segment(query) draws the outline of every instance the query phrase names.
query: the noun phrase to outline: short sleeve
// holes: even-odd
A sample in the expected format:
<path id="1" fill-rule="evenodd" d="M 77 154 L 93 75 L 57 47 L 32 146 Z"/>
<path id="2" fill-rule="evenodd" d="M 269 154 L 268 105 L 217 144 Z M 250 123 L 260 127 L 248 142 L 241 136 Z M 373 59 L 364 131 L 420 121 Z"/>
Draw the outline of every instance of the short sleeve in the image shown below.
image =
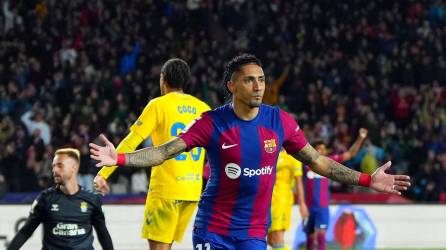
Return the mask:
<path id="1" fill-rule="evenodd" d="M 131 131 L 137 134 L 142 138 L 147 138 L 157 127 L 159 123 L 158 111 L 156 98 L 148 103 L 141 114 L 136 121 L 130 128 Z"/>
<path id="2" fill-rule="evenodd" d="M 205 112 L 198 118 L 188 125 L 184 130 L 178 137 L 184 140 L 187 146 L 186 152 L 196 147 L 206 147 L 209 143 L 213 130 L 212 119 L 208 112 Z"/>
<path id="3" fill-rule="evenodd" d="M 292 154 L 296 153 L 302 149 L 308 142 L 304 135 L 303 131 L 299 127 L 297 123 L 291 115 L 280 109 L 280 116 L 284 132 L 284 141 L 283 146 L 288 154 Z"/>
<path id="4" fill-rule="evenodd" d="M 40 222 L 43 220 L 44 214 L 44 206 L 45 208 L 43 196 L 41 193 L 33 202 L 31 208 L 30 212 L 29 219 L 35 221 Z"/>
<path id="5" fill-rule="evenodd" d="M 289 156 L 291 157 L 291 161 L 293 168 L 294 171 L 292 172 L 295 174 L 292 174 L 296 177 L 302 176 L 302 163 L 299 161 L 295 159 L 293 158 L 295 157 Z"/>
<path id="6" fill-rule="evenodd" d="M 105 224 L 105 217 L 102 208 L 102 201 L 100 197 L 98 196 L 96 196 L 94 200 L 94 210 L 92 214 L 92 224 L 94 225 L 101 224 Z"/>

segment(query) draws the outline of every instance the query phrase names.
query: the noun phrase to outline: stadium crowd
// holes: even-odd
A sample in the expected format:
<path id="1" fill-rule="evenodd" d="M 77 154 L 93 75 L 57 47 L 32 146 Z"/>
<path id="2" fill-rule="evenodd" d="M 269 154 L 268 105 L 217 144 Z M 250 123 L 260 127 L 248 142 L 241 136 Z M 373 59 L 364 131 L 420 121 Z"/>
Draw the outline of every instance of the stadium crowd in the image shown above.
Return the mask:
<path id="1" fill-rule="evenodd" d="M 254 0 L 209 1 L 203 0 L 174 1 L 160 0 L 107 1 L 95 0 L 39 0 L 15 1 L 1 0 L 0 35 L 0 190 L 8 192 L 27 192 L 41 190 L 51 184 L 51 157 L 55 148 L 67 146 L 78 148 L 82 153 L 80 176 L 86 184 L 90 183 L 97 171 L 89 157 L 87 144 L 105 130 L 115 145 L 124 137 L 129 127 L 150 99 L 159 95 L 159 73 L 162 62 L 171 57 L 181 57 L 191 65 L 193 78 L 188 91 L 214 107 L 225 102 L 222 81 L 223 63 L 241 51 L 253 53 L 263 60 L 268 86 L 263 101 L 273 105 L 279 105 L 294 114 L 309 140 L 324 139 L 335 152 L 349 148 L 360 126 L 369 129 L 369 139 L 357 157 L 350 161 L 350 167 L 372 172 L 376 166 L 390 158 L 394 163 L 393 172 L 410 174 L 413 178 L 413 187 L 406 193 L 411 199 L 434 202 L 446 188 L 446 10 L 443 1 L 415 1 L 355 0 L 339 3 L 323 0 L 308 1 Z M 127 183 L 135 173 L 120 171 L 113 181 Z M 351 191 L 349 187 L 332 184 L 333 191 Z"/>

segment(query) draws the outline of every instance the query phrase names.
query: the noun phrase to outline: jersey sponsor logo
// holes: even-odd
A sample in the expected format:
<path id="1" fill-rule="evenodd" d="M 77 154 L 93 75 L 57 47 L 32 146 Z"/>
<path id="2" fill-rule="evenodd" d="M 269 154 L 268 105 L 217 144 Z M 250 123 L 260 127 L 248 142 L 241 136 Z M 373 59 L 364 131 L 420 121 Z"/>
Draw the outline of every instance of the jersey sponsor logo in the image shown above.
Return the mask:
<path id="1" fill-rule="evenodd" d="M 81 212 L 86 213 L 88 210 L 88 203 L 86 202 L 81 202 L 80 206 Z"/>
<path id="2" fill-rule="evenodd" d="M 228 163 L 225 167 L 225 172 L 228 178 L 233 179 L 237 179 L 241 174 L 241 170 L 240 166 L 234 163 Z"/>
<path id="3" fill-rule="evenodd" d="M 246 176 L 250 178 L 254 176 L 269 175 L 273 174 L 272 173 L 273 167 L 271 166 L 266 166 L 259 169 L 245 168 L 243 170 L 243 176 Z M 225 167 L 225 172 L 229 179 L 235 179 L 239 178 L 242 172 L 240 166 L 234 163 L 228 163 Z"/>
<path id="4" fill-rule="evenodd" d="M 200 174 L 188 173 L 186 175 L 178 176 L 176 176 L 176 181 L 200 181 L 201 179 L 201 178 Z"/>
<path id="5" fill-rule="evenodd" d="M 248 176 L 250 178 L 253 176 L 270 175 L 272 174 L 273 167 L 269 166 L 266 166 L 259 169 L 256 169 L 244 168 L 243 172 L 244 174 L 244 176 Z"/>
<path id="6" fill-rule="evenodd" d="M 66 236 L 75 236 L 82 235 L 86 234 L 86 230 L 83 228 L 78 228 L 80 227 L 76 224 L 70 224 L 58 223 L 52 230 L 53 235 Z"/>
<path id="7" fill-rule="evenodd" d="M 57 204 L 52 204 L 51 211 L 59 211 L 59 205 Z"/>
<path id="8" fill-rule="evenodd" d="M 273 153 L 275 152 L 277 147 L 275 139 L 271 139 L 267 140 L 264 140 L 264 148 L 267 153 Z"/>
<path id="9" fill-rule="evenodd" d="M 239 144 L 235 144 L 227 145 L 224 143 L 223 142 L 222 147 L 223 150 L 231 148 L 236 146 Z"/>

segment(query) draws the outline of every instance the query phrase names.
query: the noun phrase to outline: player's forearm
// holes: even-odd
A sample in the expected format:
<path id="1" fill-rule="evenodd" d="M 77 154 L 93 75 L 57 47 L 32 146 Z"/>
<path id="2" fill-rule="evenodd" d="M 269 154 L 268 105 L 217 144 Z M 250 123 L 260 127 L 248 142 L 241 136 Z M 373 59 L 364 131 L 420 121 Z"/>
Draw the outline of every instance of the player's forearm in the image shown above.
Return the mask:
<path id="1" fill-rule="evenodd" d="M 15 250 L 20 249 L 27 240 L 28 240 L 39 224 L 38 222 L 28 219 L 28 220 L 23 227 L 19 230 L 10 243 L 7 249 L 8 250 Z"/>
<path id="2" fill-rule="evenodd" d="M 359 180 L 361 173 L 350 169 L 339 163 L 325 156 L 320 155 L 309 143 L 293 156 L 307 165 L 311 166 L 312 170 L 317 173 L 321 175 L 342 183 L 356 185 L 360 184 Z M 367 184 L 361 181 L 361 185 L 365 185 Z"/>
<path id="3" fill-rule="evenodd" d="M 324 176 L 336 181 L 347 184 L 354 185 L 359 185 L 359 180 L 361 173 L 357 171 L 351 169 L 325 156 L 320 155 L 312 164 L 312 170 L 317 173 Z"/>
<path id="4" fill-rule="evenodd" d="M 97 233 L 98 239 L 103 250 L 104 249 L 108 249 L 112 250 L 114 249 L 112 240 L 110 235 L 104 223 L 104 224 L 100 226 L 96 226 L 95 229 Z"/>
<path id="5" fill-rule="evenodd" d="M 138 168 L 139 167 L 149 167 L 156 166 L 162 164 L 166 160 L 172 158 L 181 153 L 187 148 L 186 143 L 180 138 L 176 138 L 160 146 L 151 148 L 146 148 L 130 153 L 124 154 L 125 160 L 125 166 L 134 167 Z"/>
<path id="6" fill-rule="evenodd" d="M 301 207 L 304 203 L 305 205 L 305 199 L 303 186 L 302 177 L 296 177 L 295 180 L 296 186 L 296 190 L 298 198 L 298 203 Z"/>
<path id="7" fill-rule="evenodd" d="M 16 235 L 13 239 L 9 244 L 7 250 L 16 250 L 20 249 L 30 236 L 30 235 L 28 236 L 20 233 L 20 232 L 16 234 Z"/>

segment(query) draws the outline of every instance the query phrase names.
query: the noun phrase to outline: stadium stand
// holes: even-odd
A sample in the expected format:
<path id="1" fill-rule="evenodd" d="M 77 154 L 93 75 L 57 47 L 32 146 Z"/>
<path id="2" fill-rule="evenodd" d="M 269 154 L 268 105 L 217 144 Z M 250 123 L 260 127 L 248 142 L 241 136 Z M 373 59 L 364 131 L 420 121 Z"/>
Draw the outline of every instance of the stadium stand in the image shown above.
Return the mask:
<path id="1" fill-rule="evenodd" d="M 264 61 L 269 86 L 264 100 L 274 105 L 280 105 L 294 114 L 310 140 L 321 137 L 329 143 L 333 151 L 341 151 L 349 147 L 359 126 L 369 129 L 369 139 L 365 147 L 348 166 L 370 172 L 379 164 L 391 158 L 394 164 L 393 171 L 413 176 L 413 186 L 407 193 L 408 198 L 423 201 L 436 201 L 445 197 L 446 183 L 446 25 L 445 3 L 441 1 L 377 1 L 356 0 L 335 4 L 327 0 L 263 1 L 259 0 L 207 1 L 194 0 L 184 1 L 151 0 L 129 1 L 43 0 L 5 1 L 1 2 L 0 35 L 0 192 L 34 192 L 46 188 L 51 182 L 51 156 L 55 148 L 70 146 L 81 149 L 83 159 L 80 173 L 87 184 L 97 171 L 88 156 L 87 142 L 95 140 L 100 131 L 106 131 L 116 145 L 148 101 L 159 94 L 159 65 L 169 57 L 178 56 L 191 63 L 193 77 L 189 91 L 214 107 L 225 101 L 221 86 L 223 62 L 242 51 L 254 53 Z M 113 179 L 120 188 L 124 182 L 124 192 L 131 192 L 131 172 L 123 171 Z M 358 190 L 333 183 L 332 191 L 349 192 Z"/>

